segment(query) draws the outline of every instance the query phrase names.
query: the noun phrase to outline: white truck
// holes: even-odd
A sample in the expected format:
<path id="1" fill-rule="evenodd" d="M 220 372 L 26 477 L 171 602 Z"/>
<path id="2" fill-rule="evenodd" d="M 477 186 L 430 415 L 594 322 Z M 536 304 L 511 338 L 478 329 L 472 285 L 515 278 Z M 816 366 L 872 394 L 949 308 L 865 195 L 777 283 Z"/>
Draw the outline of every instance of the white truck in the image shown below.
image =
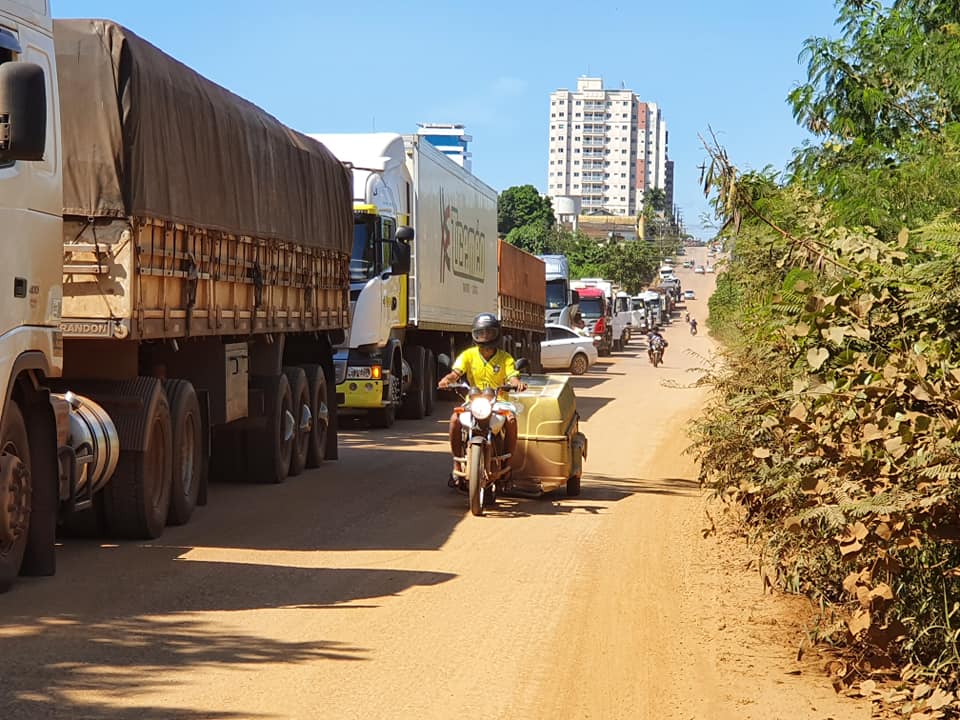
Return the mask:
<path id="1" fill-rule="evenodd" d="M 433 413 L 439 354 L 454 356 L 471 344 L 470 332 L 473 319 L 480 311 L 497 312 L 498 300 L 497 193 L 431 145 L 425 138 L 386 133 L 313 135 L 353 169 L 354 243 L 350 266 L 352 325 L 346 344 L 336 350 L 337 400 L 341 413 L 365 415 L 373 427 L 391 427 L 397 415 L 416 419 Z"/>
<path id="2" fill-rule="evenodd" d="M 221 471 L 273 483 L 336 454 L 336 426 L 328 422 L 327 382 L 334 377 L 333 350 L 348 324 L 347 270 L 351 228 L 348 172 L 322 145 L 292 131 L 256 107 L 203 78 L 122 27 L 108 21 L 52 21 L 47 0 L 0 0 L 0 226 L 7 241 L 0 277 L 14 293 L 0 311 L 0 591 L 9 588 L 18 573 L 53 574 L 58 523 L 116 537 L 156 538 L 167 524 L 187 523 L 196 505 L 204 503 L 211 448 Z"/>
<path id="3" fill-rule="evenodd" d="M 607 299 L 612 329 L 612 349 L 617 352 L 622 351 L 630 340 L 630 325 L 629 298 L 625 292 L 618 302 L 613 282 L 600 278 L 583 278 L 570 284 L 576 290 L 592 287 L 602 290 Z"/>

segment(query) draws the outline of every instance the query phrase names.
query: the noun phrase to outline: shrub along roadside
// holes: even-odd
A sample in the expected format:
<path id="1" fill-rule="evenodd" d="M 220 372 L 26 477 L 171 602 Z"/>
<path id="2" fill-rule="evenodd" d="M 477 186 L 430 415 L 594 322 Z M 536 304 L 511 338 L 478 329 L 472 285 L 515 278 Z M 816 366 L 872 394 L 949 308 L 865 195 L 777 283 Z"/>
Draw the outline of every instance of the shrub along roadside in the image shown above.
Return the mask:
<path id="1" fill-rule="evenodd" d="M 764 545 L 765 570 L 787 591 L 807 593 L 839 621 L 822 626 L 820 639 L 845 647 L 862 661 L 855 671 L 861 678 L 880 666 L 912 668 L 914 672 L 955 688 L 960 662 L 960 521 L 960 252 L 960 218 L 948 213 L 912 232 L 905 230 L 886 243 L 870 229 L 837 227 L 828 207 L 798 186 L 776 187 L 769 176 L 738 177 L 721 151 L 713 149 L 713 188 L 722 197 L 737 196 L 740 214 L 733 256 L 710 301 L 710 329 L 725 342 L 724 362 L 708 374 L 716 392 L 704 418 L 694 425 L 694 449 L 702 464 L 704 482 L 723 498 L 745 507 L 748 527 Z"/>

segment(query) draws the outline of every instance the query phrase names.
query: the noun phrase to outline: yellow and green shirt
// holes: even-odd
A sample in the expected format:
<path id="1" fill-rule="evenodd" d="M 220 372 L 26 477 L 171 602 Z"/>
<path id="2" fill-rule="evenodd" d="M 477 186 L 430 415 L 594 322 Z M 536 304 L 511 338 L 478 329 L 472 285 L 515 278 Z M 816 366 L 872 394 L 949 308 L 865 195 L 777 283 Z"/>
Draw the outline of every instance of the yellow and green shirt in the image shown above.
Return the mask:
<path id="1" fill-rule="evenodd" d="M 500 349 L 488 360 L 484 359 L 478 347 L 474 346 L 461 353 L 454 362 L 453 368 L 464 376 L 467 383 L 480 389 L 495 388 L 506 384 L 509 379 L 520 376 L 516 369 L 514 358 L 504 350 Z"/>

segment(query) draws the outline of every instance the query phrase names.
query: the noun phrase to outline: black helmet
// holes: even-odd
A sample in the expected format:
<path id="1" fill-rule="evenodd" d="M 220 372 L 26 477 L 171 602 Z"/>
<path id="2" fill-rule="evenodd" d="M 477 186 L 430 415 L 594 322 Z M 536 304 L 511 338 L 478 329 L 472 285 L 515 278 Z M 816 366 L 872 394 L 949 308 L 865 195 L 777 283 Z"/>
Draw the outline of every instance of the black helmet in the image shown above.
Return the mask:
<path id="1" fill-rule="evenodd" d="M 479 313 L 473 321 L 471 334 L 474 342 L 481 347 L 494 347 L 499 343 L 501 325 L 497 317 L 491 313 Z"/>

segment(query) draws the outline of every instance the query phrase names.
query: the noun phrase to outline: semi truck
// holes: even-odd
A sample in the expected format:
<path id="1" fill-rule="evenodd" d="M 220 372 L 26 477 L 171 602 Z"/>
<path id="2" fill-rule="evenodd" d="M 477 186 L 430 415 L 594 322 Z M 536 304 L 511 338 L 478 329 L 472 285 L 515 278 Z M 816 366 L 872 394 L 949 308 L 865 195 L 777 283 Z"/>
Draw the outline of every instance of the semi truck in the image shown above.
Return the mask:
<path id="1" fill-rule="evenodd" d="M 291 130 L 260 109 L 202 77 L 118 24 L 97 20 L 53 21 L 44 0 L 0 0 L 0 223 L 8 246 L 0 277 L 14 293 L 0 314 L 0 399 L 0 589 L 7 589 L 18 574 L 53 574 L 57 526 L 125 538 L 156 538 L 167 524 L 184 524 L 205 500 L 209 469 L 260 482 L 277 482 L 336 455 L 333 348 L 342 338 L 350 320 L 347 277 L 352 227 L 349 172 L 322 144 Z"/>
<path id="2" fill-rule="evenodd" d="M 538 255 L 545 265 L 546 281 L 546 323 L 558 323 L 572 328 L 577 312 L 577 296 L 576 291 L 572 290 L 570 283 L 568 258 L 563 255 Z"/>
<path id="3" fill-rule="evenodd" d="M 583 290 L 589 288 L 598 288 L 605 296 L 611 335 L 610 350 L 619 352 L 623 350 L 630 340 L 630 323 L 629 309 L 623 300 L 617 303 L 615 289 L 612 282 L 601 278 L 583 278 L 572 283 L 571 287 L 578 291 L 580 298 L 584 297 Z"/>
<path id="4" fill-rule="evenodd" d="M 470 329 L 476 313 L 498 310 L 497 193 L 434 147 L 424 137 L 387 133 L 313 135 L 353 170 L 354 241 L 350 264 L 351 327 L 347 341 L 336 351 L 337 399 L 341 414 L 365 416 L 372 427 L 390 427 L 398 416 L 416 419 L 433 413 L 439 354 L 454 356 L 471 344 Z"/>
<path id="5" fill-rule="evenodd" d="M 546 337 L 545 323 L 546 319 L 545 294 L 546 288 L 544 262 L 537 257 L 502 240 L 498 240 L 498 311 L 502 326 L 502 343 L 504 348 L 514 356 L 527 358 L 533 372 L 541 372 L 541 343 Z"/>

